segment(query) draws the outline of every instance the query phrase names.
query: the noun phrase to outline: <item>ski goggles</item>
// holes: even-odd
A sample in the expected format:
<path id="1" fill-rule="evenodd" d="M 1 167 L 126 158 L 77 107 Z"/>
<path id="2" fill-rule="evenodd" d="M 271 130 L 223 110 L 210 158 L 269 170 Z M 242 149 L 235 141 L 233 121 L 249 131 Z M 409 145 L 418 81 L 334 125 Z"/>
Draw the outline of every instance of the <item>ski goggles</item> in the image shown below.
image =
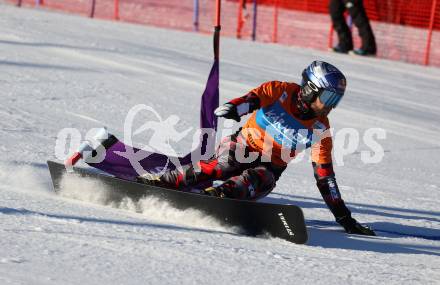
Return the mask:
<path id="1" fill-rule="evenodd" d="M 303 75 L 302 87 L 301 87 L 303 91 L 306 95 L 314 100 L 315 100 L 318 96 L 320 100 L 326 107 L 335 108 L 343 97 L 343 95 L 334 91 L 328 90 L 321 88 L 317 87 L 314 83 L 309 80 Z"/>
<path id="2" fill-rule="evenodd" d="M 320 95 L 318 95 L 321 102 L 327 107 L 335 108 L 339 103 L 343 96 L 340 94 L 336 92 L 327 90 L 323 90 Z"/>

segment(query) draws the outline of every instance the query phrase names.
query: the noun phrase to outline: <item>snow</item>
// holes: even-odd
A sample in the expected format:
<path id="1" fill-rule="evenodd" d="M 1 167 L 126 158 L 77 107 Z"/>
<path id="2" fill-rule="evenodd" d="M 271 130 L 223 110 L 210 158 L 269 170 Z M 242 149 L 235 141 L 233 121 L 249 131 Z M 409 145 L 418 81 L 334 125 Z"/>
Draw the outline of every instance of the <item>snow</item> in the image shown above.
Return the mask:
<path id="1" fill-rule="evenodd" d="M 84 138 L 89 129 L 105 126 L 118 136 L 122 135 L 126 115 L 134 105 L 143 104 L 153 107 L 163 119 L 175 114 L 181 119 L 176 128 L 181 131 L 197 126 L 200 96 L 212 63 L 212 36 L 97 20 L 41 10 L 26 9 L 0 4 L 0 151 L 0 284 L 293 284 L 378 284 L 440 284 L 440 192 L 439 173 L 440 69 L 369 58 L 353 57 L 304 49 L 221 38 L 221 102 L 241 95 L 267 80 L 299 81 L 302 69 L 314 59 L 329 61 L 342 69 L 348 77 L 347 97 L 329 117 L 344 148 L 344 127 L 358 132 L 359 144 L 335 169 L 343 197 L 356 219 L 377 229 L 378 237 L 349 236 L 343 233 L 320 198 L 307 158 L 290 166 L 266 201 L 297 204 L 303 208 L 311 240 L 305 245 L 296 245 L 286 241 L 265 236 L 254 238 L 240 235 L 236 229 L 228 228 L 196 211 L 178 211 L 157 200 L 145 199 L 137 203 L 128 200 L 118 204 L 109 204 L 96 182 L 84 180 L 64 181 L 69 189 L 61 196 L 53 195 L 45 160 L 54 158 L 57 135 L 63 128 L 77 128 Z M 387 138 L 375 140 L 383 147 L 383 159 L 378 163 L 365 163 L 361 158 L 371 149 L 363 138 L 369 128 L 383 128 Z M 178 152 L 185 153 L 192 145 L 190 138 L 174 146 Z M 136 143 L 146 143 L 146 135 L 133 138 Z"/>

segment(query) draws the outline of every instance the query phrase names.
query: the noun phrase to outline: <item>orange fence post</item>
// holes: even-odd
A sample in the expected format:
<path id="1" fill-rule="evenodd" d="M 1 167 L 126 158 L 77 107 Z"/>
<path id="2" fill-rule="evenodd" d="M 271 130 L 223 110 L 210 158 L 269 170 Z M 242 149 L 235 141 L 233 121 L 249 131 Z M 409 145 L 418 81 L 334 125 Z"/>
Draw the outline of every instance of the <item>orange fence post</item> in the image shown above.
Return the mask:
<path id="1" fill-rule="evenodd" d="M 220 26 L 221 19 L 221 0 L 216 0 L 216 14 L 215 21 L 214 40 L 214 54 L 215 60 L 219 60 L 220 39 L 220 35 L 221 25 Z"/>
<path id="2" fill-rule="evenodd" d="M 236 36 L 237 38 L 241 38 L 241 31 L 244 24 L 243 13 L 243 9 L 246 0 L 240 0 L 238 3 L 238 10 L 237 23 L 237 27 Z"/>
<path id="3" fill-rule="evenodd" d="M 433 0 L 433 2 L 431 12 L 430 23 L 428 31 L 427 43 L 425 53 L 424 65 L 428 65 L 429 63 L 430 51 L 432 36 L 433 26 L 434 28 L 435 12 L 436 8 L 437 0 Z"/>
<path id="4" fill-rule="evenodd" d="M 220 25 L 220 19 L 221 21 L 220 17 L 221 5 L 221 0 L 216 0 L 216 11 L 215 26 L 219 27 Z"/>
<path id="5" fill-rule="evenodd" d="M 119 20 L 119 0 L 114 0 L 114 18 L 115 20 Z"/>
<path id="6" fill-rule="evenodd" d="M 274 17 L 273 28 L 273 32 L 272 39 L 273 43 L 277 43 L 278 27 L 278 18 L 279 4 L 279 0 L 273 0 L 275 1 L 274 10 Z"/>

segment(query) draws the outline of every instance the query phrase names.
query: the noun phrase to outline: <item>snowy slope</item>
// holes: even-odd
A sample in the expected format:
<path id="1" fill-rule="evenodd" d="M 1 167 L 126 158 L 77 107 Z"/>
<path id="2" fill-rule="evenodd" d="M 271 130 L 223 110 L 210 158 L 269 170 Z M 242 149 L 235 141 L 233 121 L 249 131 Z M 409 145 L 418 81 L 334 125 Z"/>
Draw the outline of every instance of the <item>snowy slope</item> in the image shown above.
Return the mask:
<path id="1" fill-rule="evenodd" d="M 99 186 L 87 181 L 70 181 L 71 190 L 62 197 L 53 195 L 45 161 L 55 158 L 55 139 L 62 128 L 77 128 L 84 137 L 89 129 L 105 125 L 115 134 L 121 135 L 127 113 L 136 104 L 152 106 L 164 119 L 175 114 L 181 119 L 177 128 L 182 131 L 198 125 L 199 100 L 212 62 L 212 36 L 95 20 L 45 11 L 21 9 L 0 3 L 0 284 L 270 284 L 336 284 L 347 283 L 376 284 L 440 284 L 440 184 L 438 180 L 440 152 L 440 96 L 440 70 L 371 58 L 358 58 L 289 47 L 240 41 L 222 38 L 221 55 L 221 102 L 229 100 L 268 80 L 299 80 L 302 69 L 314 59 L 326 60 L 341 68 L 349 78 L 347 96 L 330 118 L 335 129 L 354 128 L 362 137 L 368 128 L 384 128 L 387 138 L 379 141 L 384 150 L 383 161 L 366 165 L 361 159 L 361 152 L 371 150 L 363 142 L 335 168 L 344 199 L 352 210 L 354 217 L 378 230 L 379 237 L 346 236 L 333 221 L 314 184 L 311 166 L 305 161 L 291 165 L 267 200 L 278 203 L 296 203 L 304 209 L 310 235 L 310 243 L 301 246 L 268 237 L 252 238 L 243 236 L 194 211 L 181 212 L 171 209 L 159 201 L 144 200 L 137 204 L 105 205 Z M 191 148 L 191 140 L 185 140 L 176 146 L 181 154 Z M 135 137 L 136 143 L 145 143 L 146 137 Z"/>

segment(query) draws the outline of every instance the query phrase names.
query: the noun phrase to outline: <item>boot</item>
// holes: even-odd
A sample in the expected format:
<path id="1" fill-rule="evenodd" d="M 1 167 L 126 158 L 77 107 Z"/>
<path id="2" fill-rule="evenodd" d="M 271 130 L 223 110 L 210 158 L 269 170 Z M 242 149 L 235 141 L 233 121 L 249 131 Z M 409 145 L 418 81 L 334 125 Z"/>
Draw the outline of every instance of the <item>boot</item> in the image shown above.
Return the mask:
<path id="1" fill-rule="evenodd" d="M 361 48 L 357 49 L 356 49 L 350 52 L 350 54 L 352 54 L 362 56 L 375 56 L 376 54 L 376 52 L 374 51 L 365 50 Z"/>
<path id="2" fill-rule="evenodd" d="M 332 51 L 338 53 L 346 54 L 350 52 L 350 50 L 342 47 L 341 45 L 336 45 L 338 46 L 335 46 L 331 48 L 330 47 L 330 51 Z"/>

